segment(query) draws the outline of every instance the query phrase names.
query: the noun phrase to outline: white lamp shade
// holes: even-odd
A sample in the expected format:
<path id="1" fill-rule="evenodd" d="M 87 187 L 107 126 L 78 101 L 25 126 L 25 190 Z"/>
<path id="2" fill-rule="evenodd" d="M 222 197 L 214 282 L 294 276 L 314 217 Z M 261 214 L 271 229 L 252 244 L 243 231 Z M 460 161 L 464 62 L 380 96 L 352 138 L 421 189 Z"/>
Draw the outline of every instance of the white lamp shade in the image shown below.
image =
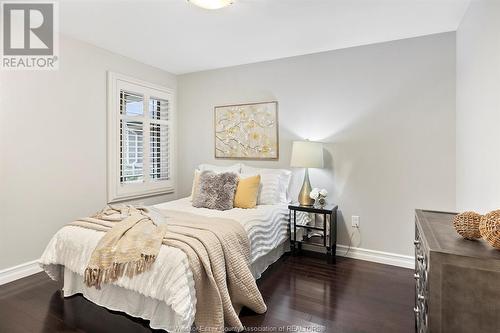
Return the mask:
<path id="1" fill-rule="evenodd" d="M 291 167 L 314 168 L 323 168 L 324 163 L 323 156 L 323 144 L 318 142 L 304 141 L 294 141 L 292 148 Z"/>
<path id="2" fill-rule="evenodd" d="M 190 2 L 197 6 L 198 6 L 205 9 L 218 9 L 231 5 L 233 2 L 233 0 L 188 0 L 188 2 Z"/>

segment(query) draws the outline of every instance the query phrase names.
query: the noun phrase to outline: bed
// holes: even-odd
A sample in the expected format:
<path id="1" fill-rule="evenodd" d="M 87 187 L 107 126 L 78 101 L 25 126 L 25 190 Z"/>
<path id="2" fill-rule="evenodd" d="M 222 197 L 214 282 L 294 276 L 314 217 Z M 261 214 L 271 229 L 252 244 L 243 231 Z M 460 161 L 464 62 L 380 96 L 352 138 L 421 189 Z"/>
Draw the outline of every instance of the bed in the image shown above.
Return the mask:
<path id="1" fill-rule="evenodd" d="M 79 293 L 96 304 L 112 310 L 124 312 L 132 316 L 149 320 L 151 328 L 162 329 L 172 332 L 190 332 L 195 317 L 196 299 L 193 278 L 186 255 L 179 249 L 167 246 L 162 246 L 156 262 L 150 270 L 132 278 L 123 277 L 113 283 L 104 285 L 100 290 L 87 287 L 83 281 L 83 272 L 93 250 L 102 236 L 102 232 L 71 226 L 67 226 L 58 231 L 49 243 L 40 260 L 40 264 L 51 278 L 64 281 L 63 290 L 65 298 Z M 152 206 L 154 209 L 179 213 L 194 214 L 207 217 L 218 217 L 233 220 L 241 224 L 247 233 L 250 243 L 252 274 L 257 280 L 265 270 L 288 250 L 288 210 L 286 204 L 260 205 L 253 209 L 245 209 L 235 208 L 224 211 L 193 207 L 189 197 Z"/>

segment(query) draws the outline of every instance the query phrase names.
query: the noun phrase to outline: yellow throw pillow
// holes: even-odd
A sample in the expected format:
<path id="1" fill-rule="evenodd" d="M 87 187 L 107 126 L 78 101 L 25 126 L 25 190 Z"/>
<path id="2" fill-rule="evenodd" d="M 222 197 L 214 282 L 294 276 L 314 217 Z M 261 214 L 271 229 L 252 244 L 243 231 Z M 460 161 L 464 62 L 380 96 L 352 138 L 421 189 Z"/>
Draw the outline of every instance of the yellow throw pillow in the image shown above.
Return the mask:
<path id="1" fill-rule="evenodd" d="M 260 175 L 244 178 L 240 178 L 237 187 L 234 199 L 234 207 L 239 208 L 253 208 L 256 206 L 260 183 Z"/>

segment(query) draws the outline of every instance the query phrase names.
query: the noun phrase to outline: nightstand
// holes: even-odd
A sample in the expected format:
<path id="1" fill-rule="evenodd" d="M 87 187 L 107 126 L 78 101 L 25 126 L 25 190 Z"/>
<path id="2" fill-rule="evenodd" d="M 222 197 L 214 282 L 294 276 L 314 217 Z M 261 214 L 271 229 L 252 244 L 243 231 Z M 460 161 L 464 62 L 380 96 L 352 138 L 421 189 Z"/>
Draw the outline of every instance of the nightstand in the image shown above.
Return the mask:
<path id="1" fill-rule="evenodd" d="M 337 236 L 337 214 L 338 206 L 334 205 L 327 205 L 322 207 L 308 206 L 301 206 L 297 204 L 288 205 L 289 211 L 290 241 L 292 254 L 294 255 L 302 249 L 302 244 L 306 244 L 326 248 L 327 259 L 329 263 L 335 263 Z M 296 224 L 298 212 L 308 213 L 313 219 L 306 224 Z"/>

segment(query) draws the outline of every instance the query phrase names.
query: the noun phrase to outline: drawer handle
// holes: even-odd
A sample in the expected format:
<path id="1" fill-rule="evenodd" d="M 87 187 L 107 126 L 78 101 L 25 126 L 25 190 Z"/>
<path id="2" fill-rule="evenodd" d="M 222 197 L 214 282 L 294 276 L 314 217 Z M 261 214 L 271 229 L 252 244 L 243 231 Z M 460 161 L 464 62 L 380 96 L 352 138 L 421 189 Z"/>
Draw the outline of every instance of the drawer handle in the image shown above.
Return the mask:
<path id="1" fill-rule="evenodd" d="M 421 310 L 417 307 L 414 307 L 413 310 L 415 314 L 418 314 L 420 311 Z"/>
<path id="2" fill-rule="evenodd" d="M 418 261 L 423 262 L 424 260 L 424 256 L 422 255 L 418 255 L 417 258 Z"/>
<path id="3" fill-rule="evenodd" d="M 425 298 L 423 295 L 419 294 L 418 293 L 417 298 L 418 300 L 423 301 Z"/>
<path id="4" fill-rule="evenodd" d="M 416 273 L 413 275 L 414 279 L 419 280 L 420 279 L 420 275 Z"/>
<path id="5" fill-rule="evenodd" d="M 413 242 L 415 246 L 419 245 L 420 243 L 420 241 L 418 240 L 414 240 L 414 242 Z"/>

